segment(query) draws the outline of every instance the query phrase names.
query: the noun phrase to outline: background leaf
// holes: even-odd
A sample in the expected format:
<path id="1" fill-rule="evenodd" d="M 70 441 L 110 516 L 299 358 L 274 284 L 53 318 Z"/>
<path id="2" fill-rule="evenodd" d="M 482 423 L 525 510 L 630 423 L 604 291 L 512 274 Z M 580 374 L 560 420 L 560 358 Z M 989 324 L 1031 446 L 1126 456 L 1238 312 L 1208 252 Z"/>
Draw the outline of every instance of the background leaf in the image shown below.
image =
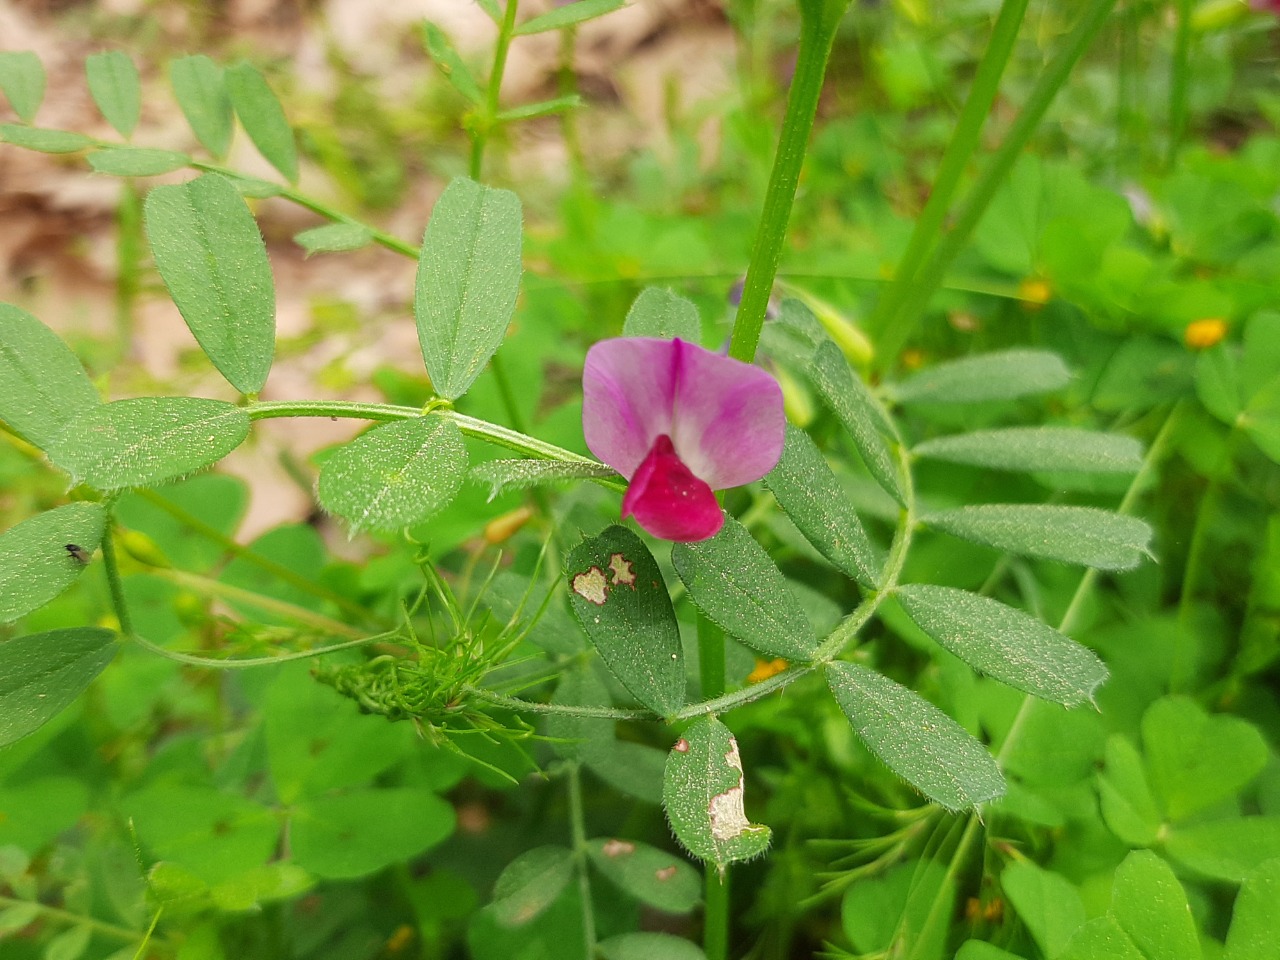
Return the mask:
<path id="1" fill-rule="evenodd" d="M 1162 823 L 1162 816 L 1147 780 L 1140 754 L 1132 744 L 1120 734 L 1114 734 L 1107 740 L 1104 770 L 1099 774 L 1097 783 L 1101 810 L 1104 821 L 1110 830 L 1123 841 L 1134 846 L 1152 846 L 1157 841 Z"/>
<path id="2" fill-rule="evenodd" d="M 577 0 L 541 15 L 535 17 L 516 27 L 515 36 L 528 35 L 568 27 L 602 16 L 625 5 L 626 0 Z"/>
<path id="3" fill-rule="evenodd" d="M 437 201 L 424 236 L 417 275 L 414 308 L 426 368 L 438 395 L 453 401 L 466 392 L 502 342 L 515 305 L 521 274 L 521 207 L 515 193 L 483 186 L 465 178 L 454 178 Z"/>
<path id="4" fill-rule="evenodd" d="M 1142 446 L 1137 440 L 1126 436 L 1067 427 L 1042 426 L 1038 427 L 1018 427 L 980 431 L 930 440 L 912 449 L 915 456 L 995 469 L 1018 471 L 1063 471 L 1101 473 L 1135 473 L 1142 466 Z"/>
<path id="5" fill-rule="evenodd" d="M 362 248 L 372 241 L 372 231 L 365 225 L 353 223 L 331 223 L 300 232 L 294 236 L 294 242 L 303 247 L 307 255 L 324 252 L 343 252 Z"/>
<path id="6" fill-rule="evenodd" d="M 392 530 L 418 523 L 447 506 L 460 489 L 467 465 L 467 455 L 460 432 L 454 422 L 433 416 L 422 416 L 378 426 L 339 449 L 322 467 L 318 484 L 318 499 L 324 508 L 348 520 L 354 530 Z"/>
<path id="7" fill-rule="evenodd" d="M 706 960 L 704 952 L 690 941 L 668 934 L 653 932 L 638 932 L 615 935 L 602 941 L 597 946 L 603 960 Z"/>
<path id="8" fill-rule="evenodd" d="M 1108 570 L 1127 570 L 1137 566 L 1150 552 L 1151 528 L 1140 519 L 1090 507 L 1032 504 L 982 504 L 929 514 L 922 518 L 925 524 L 962 538 L 1023 556 L 1039 557 Z"/>
<path id="9" fill-rule="evenodd" d="M 668 755 L 663 784 L 663 803 L 672 829 L 680 843 L 697 858 L 721 867 L 736 861 L 750 859 L 763 854 L 772 839 L 768 826 L 750 824 L 743 809 L 744 773 L 736 740 L 727 727 L 712 716 L 703 716 L 691 723 Z"/>
<path id="10" fill-rule="evenodd" d="M 1226 960 L 1253 960 L 1267 955 L 1267 951 L 1274 949 L 1276 932 L 1280 925 L 1280 859 L 1267 861 L 1246 877 L 1235 900 L 1231 925 L 1226 940 Z"/>
<path id="11" fill-rule="evenodd" d="M 1065 387 L 1071 380 L 1071 372 L 1058 355 L 1047 351 L 1019 349 L 992 353 L 941 363 L 921 371 L 896 386 L 893 393 L 899 403 L 972 403 L 1014 399 L 1024 396 L 1051 392 Z"/>
<path id="12" fill-rule="evenodd" d="M 77 698 L 114 657 L 116 648 L 114 632 L 100 628 L 76 627 L 23 636 L 0 643 L 0 748 L 33 732 Z"/>
<path id="13" fill-rule="evenodd" d="M 456 818 L 452 806 L 433 793 L 420 789 L 397 788 L 393 789 L 357 789 L 307 800 L 293 808 L 289 835 L 291 852 L 296 863 L 317 876 L 329 879 L 355 879 L 418 856 L 453 833 Z"/>
<path id="14" fill-rule="evenodd" d="M 242 62 L 225 69 L 224 81 L 229 98 L 244 129 L 262 156 L 292 184 L 298 180 L 298 165 L 294 133 L 288 122 L 280 102 L 259 70 L 250 63 Z"/>
<path id="15" fill-rule="evenodd" d="M 814 547 L 843 572 L 869 589 L 876 589 L 881 563 L 854 509 L 818 448 L 804 431 L 788 422 L 784 449 L 778 465 L 763 480 L 783 510 Z"/>
<path id="16" fill-rule="evenodd" d="M 75 415 L 100 404 L 99 397 L 79 360 L 60 337 L 33 316 L 11 305 L 0 303 L 0 420 L 34 445 L 44 450 Z"/>
<path id="17" fill-rule="evenodd" d="M 446 34 L 435 24 L 428 21 L 422 24 L 424 46 L 439 70 L 456 90 L 472 103 L 478 105 L 484 101 L 484 95 L 472 74 Z"/>
<path id="18" fill-rule="evenodd" d="M 872 753 L 925 796 L 949 810 L 961 810 L 1003 795 L 1004 777 L 986 748 L 943 712 L 912 691 L 870 669 L 843 661 L 828 664 L 826 672 L 830 689 L 857 734 Z"/>
<path id="19" fill-rule="evenodd" d="M 120 400 L 93 408 L 72 420 L 47 450 L 51 461 L 80 481 L 105 491 L 157 484 L 210 466 L 241 444 L 248 436 L 250 421 L 244 410 L 224 401 L 190 397 L 148 397 Z"/>
<path id="20" fill-rule="evenodd" d="M 475 465 L 470 472 L 473 478 L 490 486 L 490 501 L 508 490 L 517 490 L 548 483 L 555 483 L 575 480 L 612 478 L 621 481 L 615 470 L 605 465 L 584 461 L 561 461 L 530 459 L 502 459 L 487 461 Z"/>
<path id="21" fill-rule="evenodd" d="M 79 502 L 64 505 L 36 515 L 0 534 L 0 623 L 8 623 L 44 605 L 70 586 L 84 570 L 84 565 L 66 550 L 66 544 L 75 544 L 92 556 L 102 539 L 106 518 L 105 510 L 97 503 Z"/>
<path id="22" fill-rule="evenodd" d="M 701 897 L 701 877 L 684 859 L 644 843 L 614 838 L 599 838 L 587 841 L 587 853 L 596 868 L 623 891 L 647 906 L 672 914 L 687 914 L 695 907 Z"/>
<path id="23" fill-rule="evenodd" d="M 0 51 L 0 86 L 14 111 L 26 123 L 32 123 L 45 94 L 46 75 L 39 57 L 33 51 Z"/>
<path id="24" fill-rule="evenodd" d="M 179 105 L 189 125 L 202 145 L 217 159 L 225 158 L 230 145 L 234 123 L 233 107 L 224 80 L 224 69 L 205 55 L 194 55 L 173 60 L 169 69 L 169 78 Z"/>
<path id="25" fill-rule="evenodd" d="M 701 322 L 697 308 L 691 301 L 667 289 L 658 287 L 645 287 L 636 298 L 629 310 L 623 326 L 623 337 L 649 337 L 661 339 L 679 338 L 693 344 L 701 344 Z"/>
<path id="26" fill-rule="evenodd" d="M 888 447 L 881 432 L 888 429 L 886 419 L 866 386 L 849 368 L 838 347 L 827 339 L 818 346 L 808 371 L 815 386 L 851 436 L 864 463 L 876 482 L 901 505 L 905 503 Z"/>
<path id="27" fill-rule="evenodd" d="M 818 646 L 813 627 L 774 562 L 738 521 L 729 517 L 715 537 L 696 543 L 676 543 L 672 551 L 673 566 L 688 590 L 690 598 L 709 618 L 730 634 L 754 649 L 772 656 L 804 662 L 811 658 Z"/>
<path id="28" fill-rule="evenodd" d="M 1199 874 L 1231 883 L 1240 883 L 1253 871 L 1266 862 L 1280 857 L 1280 816 L 1250 816 L 1237 819 L 1221 820 L 1174 827 L 1165 834 L 1165 851 L 1173 860 Z"/>
<path id="29" fill-rule="evenodd" d="M 625 528 L 614 524 L 595 537 L 585 539 L 569 552 L 565 568 L 572 611 L 612 673 L 639 702 L 665 717 L 673 714 L 685 704 L 685 673 L 679 629 L 669 595 L 657 563 L 641 539 Z"/>
<path id="30" fill-rule="evenodd" d="M 145 202 L 145 222 L 156 265 L 174 301 L 199 344 L 225 378 L 243 394 L 257 394 L 265 383 L 273 360 L 275 329 L 275 290 L 265 245 L 255 220 L 231 182 L 217 174 L 207 174 L 181 185 L 161 186 L 150 191 Z"/>
<path id="31" fill-rule="evenodd" d="M 111 126 L 126 139 L 131 136 L 139 121 L 141 108 L 141 86 L 137 68 L 130 57 L 123 52 L 112 50 L 89 55 L 86 59 L 85 66 L 89 89 L 98 108 Z"/>
<path id="32" fill-rule="evenodd" d="M 1091 651 L 1029 615 L 990 598 L 959 589 L 935 585 L 914 584 L 899 586 L 896 595 L 905 612 L 930 636 L 976 670 L 1033 695 L 1069 706 L 1093 700 L 1094 694 L 1107 677 L 1106 667 Z"/>
<path id="33" fill-rule="evenodd" d="M 1000 885 L 1045 957 L 1052 957 L 1061 952 L 1077 929 L 1084 924 L 1086 917 L 1084 904 L 1076 887 L 1062 875 L 1046 870 L 1027 860 L 1012 862 L 1001 874 Z"/>
<path id="34" fill-rule="evenodd" d="M 1183 888 L 1167 863 L 1151 851 L 1134 851 L 1129 854 L 1116 870 L 1112 891 L 1111 914 L 1144 957 L 1166 960 L 1199 960 L 1201 952 L 1194 921 Z"/>
<path id="35" fill-rule="evenodd" d="M 520 926 L 534 919 L 551 905 L 573 876 L 573 855 L 568 849 L 556 846 L 542 846 L 525 852 L 509 864 L 498 878 L 493 894 L 493 906 L 498 922 L 505 926 Z"/>

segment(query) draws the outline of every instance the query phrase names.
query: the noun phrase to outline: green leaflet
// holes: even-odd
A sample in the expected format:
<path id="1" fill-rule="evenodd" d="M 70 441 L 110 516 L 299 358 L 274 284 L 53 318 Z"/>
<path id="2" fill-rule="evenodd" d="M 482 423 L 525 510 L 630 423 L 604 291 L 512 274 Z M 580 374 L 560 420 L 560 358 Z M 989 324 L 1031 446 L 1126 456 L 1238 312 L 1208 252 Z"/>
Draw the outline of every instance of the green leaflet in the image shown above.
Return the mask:
<path id="1" fill-rule="evenodd" d="M 165 150 L 130 147 L 116 147 L 97 150 L 87 155 L 88 162 L 95 172 L 107 175 L 125 177 L 139 177 L 159 175 L 183 168 L 191 162 L 191 158 L 184 154 Z"/>
<path id="2" fill-rule="evenodd" d="M 1136 439 L 1125 436 L 1067 427 L 1042 426 L 993 429 L 934 439 L 918 445 L 912 451 L 915 456 L 996 469 L 1018 471 L 1068 471 L 1098 473 L 1135 473 L 1142 466 L 1142 446 Z"/>
<path id="3" fill-rule="evenodd" d="M 694 602 L 709 618 L 730 634 L 761 653 L 801 662 L 809 660 L 819 647 L 813 627 L 773 561 L 737 520 L 728 517 L 716 537 L 697 543 L 676 543 L 672 551 L 672 563 Z"/>
<path id="4" fill-rule="evenodd" d="M 39 58 L 33 51 L 2 51 L 0 55 L 0 86 L 14 111 L 26 123 L 32 123 L 45 94 L 46 74 Z"/>
<path id="5" fill-rule="evenodd" d="M 950 587 L 914 584 L 900 586 L 895 594 L 904 610 L 928 635 L 978 671 L 1031 694 L 1069 707 L 1091 700 L 1108 675 L 1106 667 L 1091 651 L 1027 614 L 992 599 Z"/>
<path id="6" fill-rule="evenodd" d="M 61 338 L 33 316 L 11 305 L 0 303 L 0 418 L 12 429 L 37 447 L 44 449 L 76 415 L 99 404 L 99 397 L 79 360 Z"/>
<path id="7" fill-rule="evenodd" d="M 75 700 L 114 657 L 116 650 L 115 633 L 101 628 L 77 627 L 26 635 L 0 643 L 0 748 L 33 732 Z"/>
<path id="8" fill-rule="evenodd" d="M 171 62 L 169 70 L 170 81 L 179 105 L 197 139 L 215 157 L 221 159 L 225 157 L 230 145 L 234 123 L 233 107 L 225 84 L 223 68 L 204 55 L 195 55 L 176 59 Z"/>
<path id="9" fill-rule="evenodd" d="M 1138 566 L 1150 553 L 1151 528 L 1140 519 L 1091 507 L 1032 504 L 983 504 L 930 514 L 922 518 L 923 523 L 959 537 L 1013 553 L 1110 570 L 1126 570 Z"/>
<path id="10" fill-rule="evenodd" d="M 883 434 L 891 432 L 889 424 L 882 410 L 862 380 L 852 372 L 839 349 L 832 341 L 824 340 L 816 349 L 808 372 L 815 386 L 851 436 L 864 463 L 874 479 L 901 505 L 905 506 L 905 499 Z"/>
<path id="11" fill-rule="evenodd" d="M 493 499 L 509 490 L 523 489 L 544 484 L 564 482 L 575 480 L 619 479 L 616 471 L 606 465 L 584 461 L 539 460 L 541 459 L 503 459 L 486 461 L 471 468 L 470 475 L 474 479 L 490 487 L 489 500 Z"/>
<path id="12" fill-rule="evenodd" d="M 354 530 L 393 530 L 421 522 L 448 505 L 460 489 L 467 465 L 467 455 L 460 431 L 453 422 L 439 417 L 422 416 L 378 426 L 338 450 L 322 467 L 317 489 L 321 506 L 347 520 Z"/>
<path id="13" fill-rule="evenodd" d="M 239 407 L 222 401 L 189 397 L 146 397 L 121 400 L 91 408 L 70 422 L 47 449 L 50 460 L 78 480 L 105 491 L 155 484 L 203 469 L 221 459 L 247 439 L 250 423 L 248 415 Z"/>
<path id="14" fill-rule="evenodd" d="M 0 534 L 0 623 L 8 623 L 44 605 L 69 587 L 83 572 L 85 563 L 66 548 L 69 543 L 79 547 L 85 559 L 91 558 L 102 539 L 106 517 L 104 509 L 97 503 L 79 502 L 58 507 L 30 518 Z"/>
<path id="15" fill-rule="evenodd" d="M 261 155 L 291 183 L 296 183 L 298 176 L 298 162 L 293 130 L 289 125 L 279 100 L 261 73 L 251 63 L 241 62 L 225 70 L 224 80 L 229 98 L 242 125 Z"/>
<path id="16" fill-rule="evenodd" d="M 679 338 L 694 344 L 701 344 L 701 323 L 696 306 L 689 300 L 665 288 L 646 287 L 639 294 L 629 310 L 623 326 L 623 337 L 650 337 L 662 339 Z"/>
<path id="17" fill-rule="evenodd" d="M 519 926 L 529 922 L 546 910 L 556 899 L 573 875 L 573 854 L 566 848 L 555 846 L 541 846 L 525 852 L 509 864 L 500 875 L 494 889 L 493 906 L 498 922 L 505 926 Z"/>
<path id="18" fill-rule="evenodd" d="M 1019 349 L 991 353 L 942 363 L 919 372 L 896 386 L 895 399 L 901 403 L 972 403 L 1014 399 L 1023 396 L 1051 392 L 1065 387 L 1071 381 L 1071 373 L 1058 355 L 1047 351 Z"/>
<path id="19" fill-rule="evenodd" d="M 1004 777 L 986 748 L 938 708 L 910 690 L 868 668 L 847 662 L 833 662 L 826 667 L 827 678 L 831 691 L 857 734 L 867 747 L 892 770 L 935 803 L 955 812 L 1001 796 L 1004 792 Z"/>
<path id="20" fill-rule="evenodd" d="M 90 93 L 102 114 L 116 131 L 126 138 L 131 136 L 140 118 L 141 106 L 141 84 L 136 66 L 126 54 L 120 51 L 105 51 L 87 56 L 85 67 Z"/>
<path id="21" fill-rule="evenodd" d="M 690 941 L 669 934 L 653 932 L 637 932 L 616 935 L 599 942 L 598 949 L 603 960 L 706 960 L 704 952 Z"/>
<path id="22" fill-rule="evenodd" d="M 427 370 L 438 395 L 453 401 L 465 393 L 500 346 L 514 310 L 521 274 L 521 207 L 515 193 L 483 186 L 465 178 L 454 178 L 437 201 L 423 239 L 416 282 L 414 308 L 420 342 Z"/>
<path id="23" fill-rule="evenodd" d="M 764 853 L 772 839 L 769 827 L 750 823 L 744 813 L 744 772 L 736 741 L 727 727 L 711 716 L 703 716 L 690 724 L 668 755 L 663 784 L 663 801 L 669 823 L 679 842 L 697 858 L 722 868 L 732 862 L 751 859 Z"/>
<path id="24" fill-rule="evenodd" d="M 343 252 L 359 249 L 369 244 L 372 239 L 372 231 L 362 224 L 348 223 L 331 223 L 300 232 L 294 236 L 294 242 L 305 249 L 307 257 L 315 253 L 330 252 Z"/>
<path id="25" fill-rule="evenodd" d="M 422 36 L 424 46 L 439 70 L 456 90 L 472 103 L 478 105 L 484 101 L 484 95 L 475 79 L 448 37 L 442 30 L 433 23 L 427 21 L 422 24 Z"/>
<path id="26" fill-rule="evenodd" d="M 578 0 L 533 18 L 518 26 L 514 32 L 516 36 L 528 35 L 573 26 L 604 15 L 625 5 L 626 0 Z"/>
<path id="27" fill-rule="evenodd" d="M 609 670 L 640 703 L 664 716 L 671 716 L 684 705 L 686 680 L 680 634 L 671 601 L 656 561 L 641 539 L 622 526 L 613 525 L 596 537 L 585 539 L 569 553 L 565 567 L 572 610 Z"/>
<path id="28" fill-rule="evenodd" d="M 870 590 L 877 587 L 881 562 L 854 509 L 820 451 L 805 432 L 788 423 L 785 446 L 779 463 L 764 479 L 765 485 L 774 495 L 779 505 L 814 547 L 843 572 Z"/>
<path id="29" fill-rule="evenodd" d="M 27 149 L 54 154 L 72 153 L 91 147 L 94 142 L 89 138 L 76 132 L 31 127 L 9 124 L 0 124 L 0 140 Z"/>
<path id="30" fill-rule="evenodd" d="M 183 184 L 158 187 L 149 192 L 145 202 L 146 229 L 158 270 L 189 328 L 212 363 L 238 391 L 255 395 L 265 383 L 273 360 L 275 331 L 275 290 L 265 245 L 254 218 L 230 180 L 215 174 L 207 174 Z"/>

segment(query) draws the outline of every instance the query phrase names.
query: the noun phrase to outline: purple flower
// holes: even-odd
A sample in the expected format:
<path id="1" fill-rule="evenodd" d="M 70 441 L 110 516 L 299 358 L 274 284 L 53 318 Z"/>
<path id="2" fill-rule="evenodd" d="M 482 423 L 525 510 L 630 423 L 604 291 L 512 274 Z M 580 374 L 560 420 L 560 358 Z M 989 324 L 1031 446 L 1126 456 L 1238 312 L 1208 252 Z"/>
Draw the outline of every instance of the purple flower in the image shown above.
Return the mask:
<path id="1" fill-rule="evenodd" d="M 785 433 L 782 393 L 773 376 L 758 368 L 677 339 L 617 338 L 596 343 L 587 354 L 583 378 L 583 423 L 586 442 L 593 454 L 631 481 L 622 504 L 622 517 L 633 516 L 641 527 L 658 538 L 688 542 L 714 537 L 724 523 L 723 513 L 713 491 L 757 481 L 775 466 L 782 452 Z"/>

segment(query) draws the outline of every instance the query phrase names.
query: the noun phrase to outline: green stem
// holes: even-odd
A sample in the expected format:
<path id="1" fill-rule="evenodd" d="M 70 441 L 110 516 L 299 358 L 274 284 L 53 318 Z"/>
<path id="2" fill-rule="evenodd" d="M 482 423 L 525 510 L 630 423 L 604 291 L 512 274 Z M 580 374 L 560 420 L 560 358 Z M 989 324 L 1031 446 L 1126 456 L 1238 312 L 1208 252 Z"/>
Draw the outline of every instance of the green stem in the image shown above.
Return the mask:
<path id="1" fill-rule="evenodd" d="M 1010 58 L 1029 0 L 1005 0 L 1000 11 L 950 140 L 944 152 L 937 175 L 924 208 L 916 222 L 895 274 L 895 281 L 878 303 L 868 325 L 873 332 L 883 330 L 896 316 L 926 255 L 943 230 L 943 223 L 963 174 L 979 144 L 982 130 L 998 91 L 1001 78 Z"/>
<path id="2" fill-rule="evenodd" d="M 131 638 L 135 635 L 123 589 L 115 546 L 113 529 L 109 526 L 101 542 L 104 572 L 107 580 L 113 610 L 122 634 Z"/>
<path id="3" fill-rule="evenodd" d="M 490 132 L 495 124 L 498 113 L 500 90 L 511 41 L 514 33 L 518 4 L 518 0 L 507 0 L 502 21 L 498 24 L 499 30 L 494 53 L 494 63 L 489 77 L 483 115 L 479 120 L 473 132 L 468 175 L 474 180 L 480 179 L 485 151 Z"/>
<path id="4" fill-rule="evenodd" d="M 1190 85 L 1190 65 L 1192 0 L 1175 0 L 1176 15 L 1177 19 L 1169 91 L 1169 136 L 1166 158 L 1166 168 L 1173 167 L 1186 130 L 1188 114 L 1188 96 Z"/>
<path id="5" fill-rule="evenodd" d="M 1072 69 L 1102 26 L 1116 0 L 1092 0 L 1059 53 L 1042 73 L 1021 111 L 962 206 L 950 231 L 941 237 L 915 275 L 896 312 L 883 331 L 878 351 L 879 364 L 886 365 L 894 360 L 921 320 L 924 308 L 940 285 L 948 268 L 967 243 L 972 232 L 984 215 L 992 198 L 1006 181 L 1015 162 L 1021 155 L 1055 96 L 1065 83 Z"/>
<path id="6" fill-rule="evenodd" d="M 138 293 L 141 285 L 142 237 L 142 207 L 132 181 L 126 180 L 122 187 L 117 216 L 117 272 L 115 298 L 116 335 L 118 339 L 117 354 L 121 358 L 127 355 L 133 341 L 134 325 L 133 318 Z"/>
<path id="7" fill-rule="evenodd" d="M 588 862 L 586 830 L 579 765 L 573 762 L 568 768 L 568 794 L 574 859 L 582 908 L 582 928 L 586 960 L 595 960 L 597 944 L 597 938 Z"/>
<path id="8" fill-rule="evenodd" d="M 746 362 L 753 360 L 771 295 L 797 187 L 819 101 L 839 17 L 831 11 L 843 12 L 849 0 L 813 0 L 801 5 L 801 29 L 795 69 L 760 222 L 754 240 L 741 298 L 730 341 L 729 356 Z"/>
<path id="9" fill-rule="evenodd" d="M 726 960 L 728 948 L 729 906 L 729 874 L 727 869 L 717 869 L 713 864 L 707 863 L 704 870 L 704 953 L 707 960 Z"/>

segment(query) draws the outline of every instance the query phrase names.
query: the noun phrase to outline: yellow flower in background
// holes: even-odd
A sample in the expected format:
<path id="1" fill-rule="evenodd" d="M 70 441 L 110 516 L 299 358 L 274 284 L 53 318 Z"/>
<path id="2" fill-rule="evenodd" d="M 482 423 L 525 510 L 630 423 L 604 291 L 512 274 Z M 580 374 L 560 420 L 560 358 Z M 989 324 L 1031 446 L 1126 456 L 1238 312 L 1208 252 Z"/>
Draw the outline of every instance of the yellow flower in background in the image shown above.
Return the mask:
<path id="1" fill-rule="evenodd" d="M 1222 341 L 1227 331 L 1227 326 L 1225 321 L 1219 318 L 1207 318 L 1194 321 L 1188 324 L 1184 332 L 1184 341 L 1186 346 L 1194 350 L 1200 350 L 1207 349 Z"/>
<path id="2" fill-rule="evenodd" d="M 1027 277 L 1019 285 L 1017 293 L 1018 299 L 1029 309 L 1038 309 L 1049 301 L 1052 297 L 1052 288 L 1048 281 L 1039 277 Z"/>
<path id="3" fill-rule="evenodd" d="M 768 660 L 757 657 L 754 668 L 747 678 L 747 684 L 754 684 L 759 683 L 785 671 L 789 665 L 786 660 L 779 658 Z"/>

